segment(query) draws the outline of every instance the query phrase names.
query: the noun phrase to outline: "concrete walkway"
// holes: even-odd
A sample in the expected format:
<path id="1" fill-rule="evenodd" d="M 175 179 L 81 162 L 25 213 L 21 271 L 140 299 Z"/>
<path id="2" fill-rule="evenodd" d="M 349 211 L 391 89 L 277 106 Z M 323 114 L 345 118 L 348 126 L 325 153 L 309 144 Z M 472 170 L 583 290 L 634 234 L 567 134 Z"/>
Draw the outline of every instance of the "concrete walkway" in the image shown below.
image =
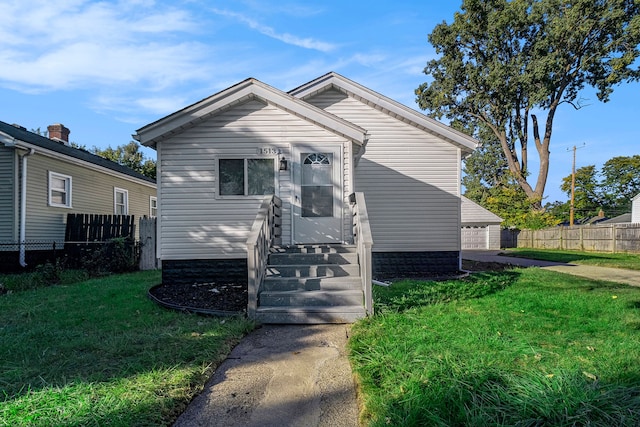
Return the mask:
<path id="1" fill-rule="evenodd" d="M 174 425 L 181 427 L 204 426 L 279 426 L 316 426 L 357 427 L 359 413 L 352 371 L 346 355 L 346 344 L 350 331 L 349 325 L 329 325 L 265 325 L 249 334 L 232 351 L 226 360 L 219 366 L 201 394 L 195 398 Z"/>
<path id="2" fill-rule="evenodd" d="M 521 258 L 499 255 L 508 251 L 463 251 L 462 258 L 464 259 L 485 262 L 496 262 L 509 264 L 526 267 L 538 267 L 549 270 L 578 276 L 596 280 L 610 281 L 640 287 L 640 271 L 616 268 L 561 263 Z"/>

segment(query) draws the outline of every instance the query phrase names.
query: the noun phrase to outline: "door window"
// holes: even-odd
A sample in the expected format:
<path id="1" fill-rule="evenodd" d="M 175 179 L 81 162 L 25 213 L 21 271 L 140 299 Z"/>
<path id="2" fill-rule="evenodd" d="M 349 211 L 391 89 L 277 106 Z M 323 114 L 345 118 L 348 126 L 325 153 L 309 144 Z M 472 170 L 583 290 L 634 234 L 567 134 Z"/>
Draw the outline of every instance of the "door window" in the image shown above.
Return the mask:
<path id="1" fill-rule="evenodd" d="M 301 213 L 302 217 L 332 217 L 334 210 L 334 203 L 332 177 L 333 166 L 331 153 L 301 153 L 302 180 L 301 185 Z"/>

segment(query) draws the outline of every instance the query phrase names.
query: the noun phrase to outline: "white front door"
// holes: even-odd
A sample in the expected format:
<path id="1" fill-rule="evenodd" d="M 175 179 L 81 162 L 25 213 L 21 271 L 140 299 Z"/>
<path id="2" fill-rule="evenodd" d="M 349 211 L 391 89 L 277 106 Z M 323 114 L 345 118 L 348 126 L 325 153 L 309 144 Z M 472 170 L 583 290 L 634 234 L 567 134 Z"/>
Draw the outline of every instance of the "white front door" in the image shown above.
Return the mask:
<path id="1" fill-rule="evenodd" d="M 293 235 L 295 244 L 342 242 L 342 223 L 343 201 L 341 173 L 342 169 L 341 146 L 337 145 L 329 146 L 305 145 L 293 146 L 293 170 L 294 188 L 293 213 L 294 217 L 293 226 L 294 230 Z"/>

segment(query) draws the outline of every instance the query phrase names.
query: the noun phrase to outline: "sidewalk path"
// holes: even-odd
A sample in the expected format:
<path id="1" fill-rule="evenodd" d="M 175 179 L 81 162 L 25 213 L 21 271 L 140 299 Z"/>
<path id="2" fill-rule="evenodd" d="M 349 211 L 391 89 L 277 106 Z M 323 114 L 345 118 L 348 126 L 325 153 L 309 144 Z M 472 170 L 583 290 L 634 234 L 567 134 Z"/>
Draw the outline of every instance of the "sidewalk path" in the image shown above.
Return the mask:
<path id="1" fill-rule="evenodd" d="M 206 426 L 279 426 L 315 426 L 358 427 L 358 408 L 352 372 L 346 354 L 346 344 L 350 330 L 349 325 L 330 325 L 266 325 L 257 329 L 244 338 L 232 351 L 226 360 L 219 366 L 201 394 L 194 399 L 174 425 L 179 427 Z"/>
<path id="2" fill-rule="evenodd" d="M 544 269 L 578 276 L 596 280 L 610 281 L 640 287 L 640 271 L 617 268 L 572 264 L 536 260 L 500 255 L 503 251 L 463 251 L 462 258 L 481 262 L 496 262 L 509 264 L 526 267 L 536 266 Z"/>

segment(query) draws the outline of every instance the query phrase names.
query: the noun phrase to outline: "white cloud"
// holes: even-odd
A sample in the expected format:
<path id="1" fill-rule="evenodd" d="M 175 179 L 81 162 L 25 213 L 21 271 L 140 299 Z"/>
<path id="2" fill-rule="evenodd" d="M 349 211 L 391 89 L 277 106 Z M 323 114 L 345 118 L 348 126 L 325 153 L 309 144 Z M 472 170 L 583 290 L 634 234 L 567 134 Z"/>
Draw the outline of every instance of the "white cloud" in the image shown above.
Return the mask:
<path id="1" fill-rule="evenodd" d="M 325 53 L 335 50 L 337 46 L 333 44 L 317 40 L 313 38 L 304 38 L 287 33 L 278 33 L 271 27 L 264 25 L 253 19 L 239 13 L 226 10 L 212 9 L 215 14 L 235 19 L 243 23 L 262 34 L 288 44 L 308 49 L 317 50 Z"/>
<path id="2" fill-rule="evenodd" d="M 206 78 L 208 74 L 202 66 L 208 48 L 203 44 L 186 41 L 184 35 L 196 31 L 198 27 L 186 11 L 158 6 L 151 1 L 92 2 L 86 0 L 20 0 L 0 3 L 0 16 L 12 16 L 0 25 L 0 85 L 28 92 L 35 92 L 65 89 L 83 88 L 96 85 L 139 84 L 138 89 L 156 90 L 188 80 Z"/>

